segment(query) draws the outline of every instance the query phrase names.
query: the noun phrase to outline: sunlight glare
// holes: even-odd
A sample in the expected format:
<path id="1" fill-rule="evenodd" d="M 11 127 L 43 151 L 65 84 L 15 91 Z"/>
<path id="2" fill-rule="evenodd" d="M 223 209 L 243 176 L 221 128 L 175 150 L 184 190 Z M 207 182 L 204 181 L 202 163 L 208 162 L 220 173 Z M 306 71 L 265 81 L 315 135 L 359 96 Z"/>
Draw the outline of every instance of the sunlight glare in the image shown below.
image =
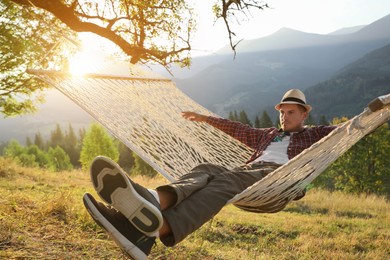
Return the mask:
<path id="1" fill-rule="evenodd" d="M 83 75 L 87 73 L 94 73 L 98 72 L 99 68 L 99 64 L 102 64 L 103 60 L 103 58 L 99 56 L 99 54 L 95 52 L 83 49 L 72 57 L 69 62 L 69 72 L 73 74 L 74 75 Z"/>

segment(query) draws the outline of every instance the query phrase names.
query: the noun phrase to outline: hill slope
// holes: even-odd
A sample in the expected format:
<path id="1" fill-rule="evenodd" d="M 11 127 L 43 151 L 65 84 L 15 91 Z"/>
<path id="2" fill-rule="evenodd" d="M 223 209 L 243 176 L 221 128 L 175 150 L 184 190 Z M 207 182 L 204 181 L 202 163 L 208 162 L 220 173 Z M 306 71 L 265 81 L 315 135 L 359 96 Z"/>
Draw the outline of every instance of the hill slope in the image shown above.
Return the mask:
<path id="1" fill-rule="evenodd" d="M 355 197 L 342 194 L 311 190 L 303 200 L 291 203 L 285 210 L 276 214 L 258 214 L 245 212 L 230 205 L 226 207 L 212 220 L 182 242 L 173 248 L 166 248 L 158 240 L 150 259 L 256 259 L 260 258 L 271 259 L 387 259 L 390 246 L 389 220 L 390 204 L 383 198 L 372 196 Z M 92 192 L 88 173 L 78 171 L 57 173 L 20 167 L 0 156 L 0 259 L 125 259 L 116 245 L 92 220 L 82 205 L 81 198 L 84 191 Z M 150 188 L 163 183 L 164 179 L 148 179 L 139 177 L 134 180 Z"/>
<path id="2" fill-rule="evenodd" d="M 390 44 L 386 46 L 370 53 L 340 70 L 338 74 L 331 79 L 316 85 L 310 88 L 305 91 L 307 98 L 316 107 L 313 111 L 313 115 L 324 115 L 329 118 L 344 116 L 351 117 L 361 112 L 366 105 L 373 99 L 378 96 L 390 93 Z"/>

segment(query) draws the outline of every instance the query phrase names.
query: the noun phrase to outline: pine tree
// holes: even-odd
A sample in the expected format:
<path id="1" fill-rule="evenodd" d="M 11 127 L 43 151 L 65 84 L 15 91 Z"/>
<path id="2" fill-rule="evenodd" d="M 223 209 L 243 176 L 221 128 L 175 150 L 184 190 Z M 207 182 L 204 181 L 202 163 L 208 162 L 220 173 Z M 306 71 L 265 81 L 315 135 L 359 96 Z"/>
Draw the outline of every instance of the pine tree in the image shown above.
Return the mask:
<path id="1" fill-rule="evenodd" d="M 72 146 L 76 147 L 78 142 L 77 137 L 71 124 L 69 122 L 68 129 L 68 130 L 65 137 L 66 143 Z"/>
<path id="2" fill-rule="evenodd" d="M 305 119 L 305 124 L 309 126 L 313 126 L 317 124 L 316 123 L 312 115 L 309 113 L 309 114 L 306 120 Z"/>
<path id="3" fill-rule="evenodd" d="M 246 124 L 252 126 L 252 124 L 247 115 L 245 111 L 243 110 L 241 111 L 240 111 L 239 115 L 239 119 L 238 121 L 244 124 Z"/>
<path id="4" fill-rule="evenodd" d="M 233 112 L 231 110 L 229 113 L 228 119 L 232 121 L 235 121 Z"/>
<path id="5" fill-rule="evenodd" d="M 75 167 L 76 167 L 80 166 L 79 162 L 80 154 L 80 145 L 79 145 L 77 137 L 71 124 L 68 125 L 68 131 L 66 132 L 63 150 L 69 155 L 70 161 Z"/>
<path id="6" fill-rule="evenodd" d="M 235 109 L 233 115 L 233 121 L 239 121 L 239 118 L 238 113 Z"/>
<path id="7" fill-rule="evenodd" d="M 256 115 L 255 120 L 254 127 L 257 128 L 261 128 L 261 125 L 260 120 L 258 116 L 259 115 Z"/>
<path id="8" fill-rule="evenodd" d="M 323 114 L 320 118 L 319 125 L 329 125 L 329 122 L 327 121 L 325 116 Z"/>
<path id="9" fill-rule="evenodd" d="M 86 133 L 86 132 L 85 128 L 80 128 L 79 131 L 79 143 L 82 143 L 83 140 Z"/>
<path id="10" fill-rule="evenodd" d="M 273 125 L 272 121 L 267 112 L 267 111 L 264 110 L 261 118 L 260 119 L 260 127 L 262 128 L 266 128 L 273 127 Z"/>
<path id="11" fill-rule="evenodd" d="M 55 130 L 51 132 L 51 137 L 49 146 L 52 147 L 56 147 L 58 145 L 63 147 L 64 145 L 64 135 L 61 128 L 59 124 L 57 122 L 56 127 L 56 129 Z"/>
<path id="12" fill-rule="evenodd" d="M 240 121 L 240 119 L 236 110 L 232 111 L 230 111 L 229 114 L 228 119 L 232 121 Z"/>
<path id="13" fill-rule="evenodd" d="M 26 146 L 28 146 L 32 145 L 32 141 L 31 141 L 30 137 L 26 137 Z"/>
<path id="14" fill-rule="evenodd" d="M 34 140 L 34 144 L 38 146 L 41 150 L 44 150 L 45 148 L 45 143 L 41 133 L 39 132 L 35 134 Z"/>

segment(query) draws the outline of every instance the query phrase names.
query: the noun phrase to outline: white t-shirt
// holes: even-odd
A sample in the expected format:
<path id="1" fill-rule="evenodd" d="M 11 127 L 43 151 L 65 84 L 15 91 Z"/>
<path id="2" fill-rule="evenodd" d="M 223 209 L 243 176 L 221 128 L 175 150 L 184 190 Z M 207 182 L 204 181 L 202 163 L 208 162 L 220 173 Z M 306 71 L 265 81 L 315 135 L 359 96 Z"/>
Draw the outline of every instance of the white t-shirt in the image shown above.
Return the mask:
<path id="1" fill-rule="evenodd" d="M 270 162 L 274 162 L 278 164 L 284 164 L 288 162 L 289 161 L 287 153 L 287 149 L 289 144 L 290 138 L 290 136 L 283 136 L 282 141 L 276 142 L 271 142 L 269 146 L 263 152 L 261 156 L 257 158 L 252 162 L 251 161 L 252 164 L 261 161 Z"/>

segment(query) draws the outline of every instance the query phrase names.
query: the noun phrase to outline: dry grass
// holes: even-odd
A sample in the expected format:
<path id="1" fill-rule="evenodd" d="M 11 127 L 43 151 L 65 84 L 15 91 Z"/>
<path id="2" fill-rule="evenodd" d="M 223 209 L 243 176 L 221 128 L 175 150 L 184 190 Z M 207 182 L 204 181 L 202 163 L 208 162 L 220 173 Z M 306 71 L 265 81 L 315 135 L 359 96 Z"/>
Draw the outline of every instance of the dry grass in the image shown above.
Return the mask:
<path id="1" fill-rule="evenodd" d="M 232 206 L 227 206 L 211 221 L 174 248 L 165 248 L 159 241 L 150 259 L 390 259 L 390 204 L 384 198 L 375 196 L 352 196 L 340 193 L 331 193 L 319 190 L 311 190 L 303 200 L 292 203 L 282 212 L 275 214 L 255 214 L 242 211 Z M 0 259 L 124 259 L 125 257 L 112 241 L 92 220 L 82 205 L 82 196 L 86 191 L 95 194 L 90 184 L 88 173 L 80 171 L 56 173 L 34 169 L 22 168 L 7 160 L 0 158 Z M 135 181 L 152 188 L 166 182 L 162 177 L 152 179 L 136 176 Z"/>

